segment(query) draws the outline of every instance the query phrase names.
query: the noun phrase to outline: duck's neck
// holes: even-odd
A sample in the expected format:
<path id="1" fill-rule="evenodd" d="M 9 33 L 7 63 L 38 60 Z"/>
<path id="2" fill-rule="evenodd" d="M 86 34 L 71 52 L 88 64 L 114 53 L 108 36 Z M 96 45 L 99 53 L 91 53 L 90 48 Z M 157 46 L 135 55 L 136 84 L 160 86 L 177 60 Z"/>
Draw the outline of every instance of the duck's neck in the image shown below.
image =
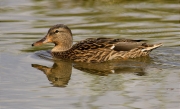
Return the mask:
<path id="1" fill-rule="evenodd" d="M 72 46 L 73 39 L 71 35 L 67 34 L 69 35 L 65 34 L 63 35 L 62 36 L 57 38 L 55 42 L 54 40 L 55 47 L 50 51 L 53 52 L 63 52 L 69 50 Z"/>
<path id="2" fill-rule="evenodd" d="M 50 51 L 52 52 L 63 52 L 69 50 L 72 46 L 72 42 L 64 42 L 62 43 L 58 43 L 60 44 L 55 43 L 55 47 Z"/>

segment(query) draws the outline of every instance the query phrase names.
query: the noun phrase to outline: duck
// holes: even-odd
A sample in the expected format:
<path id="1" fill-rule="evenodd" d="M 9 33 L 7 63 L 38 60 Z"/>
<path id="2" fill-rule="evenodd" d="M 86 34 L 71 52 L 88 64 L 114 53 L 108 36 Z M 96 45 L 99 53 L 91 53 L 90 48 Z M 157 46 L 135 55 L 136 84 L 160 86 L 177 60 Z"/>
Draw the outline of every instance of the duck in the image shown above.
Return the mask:
<path id="1" fill-rule="evenodd" d="M 44 37 L 38 41 L 32 44 L 32 46 L 39 46 L 46 43 L 54 43 L 55 45 L 53 49 L 52 47 L 51 54 L 53 58 L 60 59 L 71 60 L 75 62 L 95 63 L 99 63 L 117 59 L 121 60 L 133 58 L 144 57 L 149 55 L 151 51 L 163 45 L 161 44 L 163 43 L 153 44 L 148 44 L 147 45 L 146 40 L 137 40 L 121 38 L 108 38 L 104 37 L 94 38 L 88 38 L 84 40 L 80 41 L 73 45 L 73 36 L 70 28 L 67 26 L 63 24 L 59 24 L 52 26 Z"/>

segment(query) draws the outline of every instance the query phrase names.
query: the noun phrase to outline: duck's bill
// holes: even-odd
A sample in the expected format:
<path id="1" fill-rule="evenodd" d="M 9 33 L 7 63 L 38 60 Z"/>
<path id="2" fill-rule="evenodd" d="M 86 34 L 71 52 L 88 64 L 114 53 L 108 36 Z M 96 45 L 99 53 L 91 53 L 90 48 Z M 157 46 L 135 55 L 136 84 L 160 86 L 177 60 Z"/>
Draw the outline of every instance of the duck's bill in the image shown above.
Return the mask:
<path id="1" fill-rule="evenodd" d="M 45 43 L 51 42 L 47 39 L 47 36 L 45 36 L 45 37 L 38 41 L 32 44 L 32 46 L 39 46 Z"/>

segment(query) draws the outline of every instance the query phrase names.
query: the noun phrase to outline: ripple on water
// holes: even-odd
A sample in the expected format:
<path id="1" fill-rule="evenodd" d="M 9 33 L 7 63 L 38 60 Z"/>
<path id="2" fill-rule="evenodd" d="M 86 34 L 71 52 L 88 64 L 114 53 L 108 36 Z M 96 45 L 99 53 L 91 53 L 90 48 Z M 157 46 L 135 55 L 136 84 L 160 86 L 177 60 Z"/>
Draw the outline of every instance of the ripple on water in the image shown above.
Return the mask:
<path id="1" fill-rule="evenodd" d="M 156 64 L 160 64 L 163 68 L 168 68 L 166 69 L 171 68 L 179 69 L 180 67 L 180 51 L 179 47 L 163 47 L 161 48 L 157 49 L 159 50 L 154 51 L 152 56 L 153 56 Z"/>

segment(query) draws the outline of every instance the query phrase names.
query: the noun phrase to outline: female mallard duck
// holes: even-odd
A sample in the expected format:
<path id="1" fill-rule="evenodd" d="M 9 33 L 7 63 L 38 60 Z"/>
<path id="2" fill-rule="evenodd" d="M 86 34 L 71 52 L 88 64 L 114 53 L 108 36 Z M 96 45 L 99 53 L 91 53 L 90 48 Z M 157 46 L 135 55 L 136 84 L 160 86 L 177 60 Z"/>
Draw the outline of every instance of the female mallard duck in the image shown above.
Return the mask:
<path id="1" fill-rule="evenodd" d="M 78 62 L 89 62 L 87 63 L 96 62 L 102 62 L 114 59 L 122 59 L 135 58 L 143 56 L 146 56 L 154 49 L 161 46 L 162 44 L 155 44 L 153 45 L 142 42 L 143 40 L 120 39 L 106 38 L 89 38 L 85 40 L 83 40 L 77 43 L 72 46 L 73 39 L 71 31 L 67 26 L 62 24 L 58 24 L 50 28 L 46 36 L 40 40 L 32 44 L 32 46 L 35 46 L 40 45 L 44 43 L 55 43 L 55 47 L 51 50 L 51 52 L 54 58 L 69 59 Z"/>

